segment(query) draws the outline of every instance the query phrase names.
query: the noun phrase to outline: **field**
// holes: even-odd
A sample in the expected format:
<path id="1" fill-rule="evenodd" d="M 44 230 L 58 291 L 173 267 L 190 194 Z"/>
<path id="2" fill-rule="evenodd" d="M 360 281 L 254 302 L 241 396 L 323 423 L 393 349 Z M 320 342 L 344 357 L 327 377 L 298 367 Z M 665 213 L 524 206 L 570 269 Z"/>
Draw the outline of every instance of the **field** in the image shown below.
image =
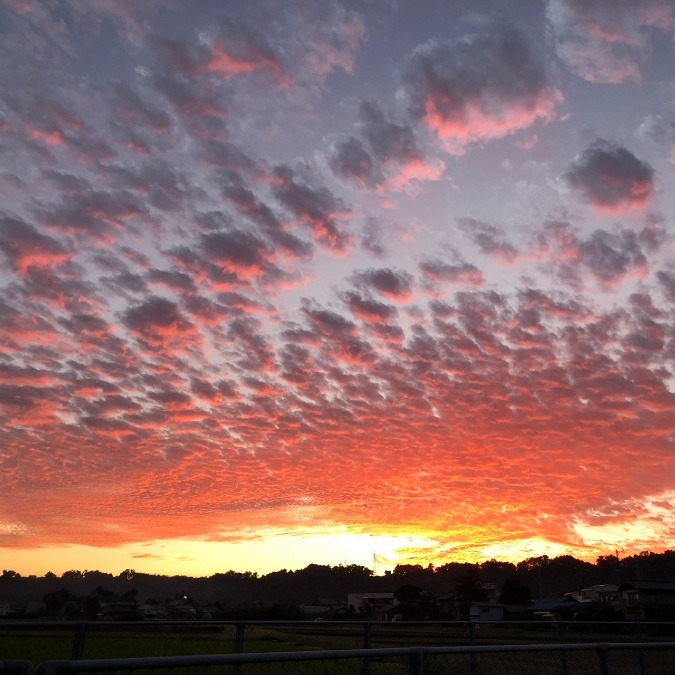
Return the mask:
<path id="1" fill-rule="evenodd" d="M 421 646 L 512 645 L 595 642 L 635 642 L 635 634 L 623 634 L 596 626 L 559 629 L 557 625 L 482 627 L 471 634 L 464 625 L 425 624 L 421 625 L 373 624 L 364 629 L 364 624 L 301 623 L 246 624 L 244 646 L 245 653 L 357 649 L 367 644 L 372 648 Z M 83 644 L 82 659 L 219 654 L 235 653 L 236 626 L 192 624 L 172 625 L 146 624 L 120 625 L 88 624 Z M 480 654 L 472 659 L 468 654 L 426 656 L 424 670 L 426 674 L 450 672 L 483 674 L 510 673 L 556 674 L 564 672 L 585 673 L 601 673 L 601 665 L 597 653 L 592 651 L 563 654 L 557 650 L 551 652 Z M 0 625 L 0 659 L 24 659 L 36 664 L 49 660 L 71 659 L 76 625 L 68 624 L 11 627 Z M 642 672 L 650 675 L 674 672 L 675 648 L 666 652 L 612 650 L 606 657 L 612 675 Z M 345 661 L 249 665 L 243 667 L 243 673 L 361 673 L 362 661 L 356 658 Z M 409 672 L 408 658 L 401 656 L 385 660 L 375 658 L 370 665 L 370 674 Z M 671 635 L 654 635 L 657 640 L 673 639 Z M 191 675 L 203 669 L 189 668 Z M 215 671 L 203 668 L 204 675 Z M 186 673 L 185 669 L 171 673 Z"/>

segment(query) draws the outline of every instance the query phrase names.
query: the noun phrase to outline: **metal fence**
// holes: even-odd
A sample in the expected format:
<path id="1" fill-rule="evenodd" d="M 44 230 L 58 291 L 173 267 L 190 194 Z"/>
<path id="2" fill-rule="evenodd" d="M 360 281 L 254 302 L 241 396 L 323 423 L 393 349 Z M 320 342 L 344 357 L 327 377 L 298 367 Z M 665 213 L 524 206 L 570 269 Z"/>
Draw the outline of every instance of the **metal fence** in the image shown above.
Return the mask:
<path id="1" fill-rule="evenodd" d="M 608 643 L 458 646 L 282 652 L 112 659 L 45 661 L 35 668 L 25 661 L 0 661 L 0 674 L 5 675 L 69 675 L 79 673 L 123 673 L 127 675 L 137 671 L 145 671 L 151 675 L 206 675 L 226 673 L 253 675 L 300 674 L 315 675 L 407 673 L 411 675 L 437 675 L 449 673 L 466 673 L 470 675 L 514 674 L 559 675 L 625 675 L 633 673 L 641 675 L 665 675 L 675 673 L 675 642 L 652 642 L 648 643 Z"/>
<path id="2" fill-rule="evenodd" d="M 63 622 L 28 622 L 0 622 L 0 656 L 39 662 L 56 659 L 69 659 L 199 654 L 206 653 L 247 652 L 409 647 L 424 645 L 429 647 L 602 642 L 652 642 L 675 639 L 675 623 L 656 622 L 504 621 L 488 624 L 459 621 L 432 622 L 314 621 L 224 621 Z M 22 652 L 18 647 L 21 636 L 30 642 L 30 651 Z"/>

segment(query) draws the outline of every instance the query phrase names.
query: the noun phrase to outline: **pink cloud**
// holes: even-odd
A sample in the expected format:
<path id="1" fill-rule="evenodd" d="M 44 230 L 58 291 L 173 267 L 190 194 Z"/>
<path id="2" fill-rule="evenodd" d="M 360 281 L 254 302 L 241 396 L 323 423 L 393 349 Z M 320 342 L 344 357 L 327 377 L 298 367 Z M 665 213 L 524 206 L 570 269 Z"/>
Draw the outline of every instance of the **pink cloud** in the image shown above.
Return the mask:
<path id="1" fill-rule="evenodd" d="M 41 141 L 51 146 L 61 146 L 65 144 L 65 138 L 62 132 L 58 130 L 45 131 L 38 128 L 31 128 L 29 134 L 31 139 Z"/>
<path id="2" fill-rule="evenodd" d="M 430 161 L 426 161 L 421 159 L 417 159 L 402 164 L 398 166 L 396 171 L 388 180 L 387 186 L 394 190 L 398 190 L 417 182 L 436 181 L 440 179 L 444 172 L 446 167 L 445 163 L 438 159 Z"/>
<path id="3" fill-rule="evenodd" d="M 443 141 L 445 149 L 452 154 L 462 154 L 467 144 L 500 138 L 530 127 L 539 119 L 549 121 L 554 118 L 556 105 L 562 100 L 562 95 L 557 91 L 543 94 L 533 102 L 514 102 L 503 105 L 499 111 L 491 110 L 487 102 L 475 103 L 466 103 L 460 116 L 447 110 L 442 97 L 429 96 L 425 103 L 424 121 L 438 136 Z"/>
<path id="4" fill-rule="evenodd" d="M 280 87 L 289 87 L 293 81 L 283 70 L 278 61 L 270 56 L 260 55 L 255 55 L 249 58 L 233 56 L 226 51 L 221 45 L 213 45 L 209 60 L 200 67 L 201 72 L 216 73 L 228 79 L 237 75 L 250 73 L 262 69 L 271 71 Z"/>
<path id="5" fill-rule="evenodd" d="M 410 56 L 403 77 L 403 91 L 409 102 L 411 115 L 422 122 L 438 136 L 447 151 L 453 154 L 462 154 L 469 144 L 497 139 L 530 127 L 539 120 L 547 122 L 555 118 L 557 105 L 563 100 L 562 94 L 552 83 L 525 36 L 511 25 L 493 24 L 480 33 L 457 43 L 443 43 L 432 41 L 417 48 Z"/>

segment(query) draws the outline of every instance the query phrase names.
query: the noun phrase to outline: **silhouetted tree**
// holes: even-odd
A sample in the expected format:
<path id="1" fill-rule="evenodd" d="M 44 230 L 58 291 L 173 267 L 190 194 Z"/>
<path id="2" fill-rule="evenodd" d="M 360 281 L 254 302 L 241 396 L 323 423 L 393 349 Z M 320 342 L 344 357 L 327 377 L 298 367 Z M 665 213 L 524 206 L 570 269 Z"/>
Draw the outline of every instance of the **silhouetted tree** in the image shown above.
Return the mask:
<path id="1" fill-rule="evenodd" d="M 394 596 L 399 604 L 404 619 L 412 619 L 414 614 L 416 614 L 415 610 L 419 604 L 422 589 L 416 586 L 409 584 L 405 584 L 397 589 L 394 593 Z"/>
<path id="2" fill-rule="evenodd" d="M 482 586 L 481 582 L 479 569 L 476 566 L 470 565 L 458 580 L 455 590 L 457 604 L 464 619 L 468 619 L 470 606 L 475 602 L 487 600 L 487 596 Z"/>
<path id="3" fill-rule="evenodd" d="M 122 598 L 124 600 L 133 601 L 137 600 L 138 596 L 138 592 L 137 588 L 134 587 L 130 589 L 123 593 Z"/>
<path id="4" fill-rule="evenodd" d="M 102 609 L 101 603 L 96 595 L 90 595 L 85 598 L 83 606 L 84 613 L 85 617 L 89 620 L 93 620 L 97 618 L 100 613 Z"/>
<path id="5" fill-rule="evenodd" d="M 532 596 L 530 589 L 515 575 L 508 578 L 504 583 L 498 601 L 504 604 L 526 604 L 531 602 Z"/>

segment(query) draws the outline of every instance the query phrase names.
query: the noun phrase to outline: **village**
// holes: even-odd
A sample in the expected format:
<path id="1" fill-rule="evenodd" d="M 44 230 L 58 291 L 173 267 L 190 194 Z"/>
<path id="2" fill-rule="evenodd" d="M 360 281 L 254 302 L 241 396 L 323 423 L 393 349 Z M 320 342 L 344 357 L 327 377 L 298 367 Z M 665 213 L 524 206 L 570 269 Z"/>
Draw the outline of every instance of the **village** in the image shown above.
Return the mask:
<path id="1" fill-rule="evenodd" d="M 465 584 L 448 593 L 437 597 L 414 585 L 406 584 L 391 592 L 370 592 L 348 593 L 346 598 L 315 597 L 307 599 L 300 604 L 278 602 L 273 599 L 234 604 L 194 599 L 186 594 L 178 594 L 170 600 L 140 599 L 135 588 L 117 597 L 113 592 L 106 591 L 78 597 L 63 589 L 39 599 L 17 604 L 0 598 L 0 620 L 45 620 L 49 619 L 119 621 L 201 621 L 244 619 L 279 619 L 290 620 L 313 619 L 318 621 L 364 620 L 381 622 L 406 621 L 468 621 L 473 624 L 489 625 L 501 621 L 626 621 L 630 622 L 675 621 L 675 581 L 651 580 L 630 580 L 619 584 L 601 583 L 579 588 L 561 595 L 532 599 L 528 587 L 509 579 L 500 589 L 495 583 L 464 579 Z"/>

